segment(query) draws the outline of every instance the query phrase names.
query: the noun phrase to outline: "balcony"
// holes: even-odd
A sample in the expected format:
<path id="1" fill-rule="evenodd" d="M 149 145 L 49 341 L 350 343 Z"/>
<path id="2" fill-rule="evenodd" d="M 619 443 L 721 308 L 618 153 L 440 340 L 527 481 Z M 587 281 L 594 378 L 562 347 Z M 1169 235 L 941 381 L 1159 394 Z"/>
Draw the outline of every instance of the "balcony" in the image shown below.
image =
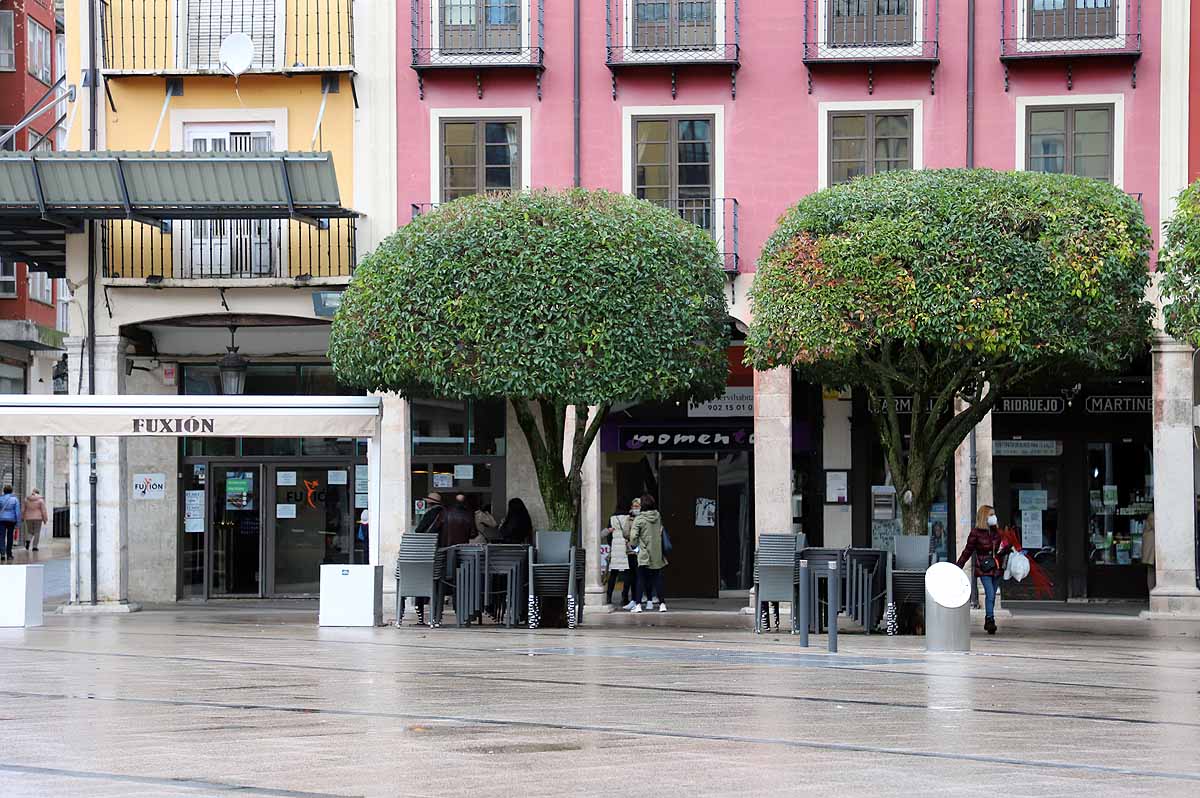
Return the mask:
<path id="1" fill-rule="evenodd" d="M 542 99 L 542 74 L 544 70 L 544 0 L 411 0 L 411 27 L 412 69 L 417 73 L 419 98 L 424 99 L 425 81 L 430 72 L 473 72 L 478 99 L 483 99 L 484 88 L 483 75 L 490 70 L 529 71 L 534 74 L 538 101 Z"/>
<path id="2" fill-rule="evenodd" d="M 721 268 L 732 277 L 740 271 L 739 230 L 739 202 L 733 198 L 690 198 L 658 203 L 675 210 L 683 218 L 709 233 L 715 240 L 718 246 Z M 414 219 L 439 207 L 438 203 L 412 203 L 410 219 Z"/>
<path id="3" fill-rule="evenodd" d="M 230 71 L 220 60 L 221 43 L 232 33 L 246 33 L 254 44 L 254 54 L 249 73 L 285 74 L 354 72 L 353 0 L 285 0 L 257 3 L 241 2 L 233 12 L 233 3 L 210 0 L 101 0 L 102 73 L 107 76 L 153 76 L 230 75 Z"/>
<path id="4" fill-rule="evenodd" d="M 714 68 L 729 71 L 731 95 L 736 100 L 737 76 L 740 65 L 740 0 L 606 0 L 606 62 L 612 75 L 612 97 L 617 99 L 619 72 L 635 69 L 666 68 L 670 73 L 672 99 L 677 97 L 679 68 Z"/>
<path id="5" fill-rule="evenodd" d="M 1137 63 L 1142 53 L 1142 0 L 1001 0 L 1001 26 L 1000 59 L 1004 66 L 1005 91 L 1009 90 L 1011 65 L 1055 61 L 1065 65 L 1067 88 L 1073 88 L 1073 67 L 1077 62 L 1102 60 L 1130 63 L 1131 85 L 1136 89 Z"/>
<path id="6" fill-rule="evenodd" d="M 356 218 L 315 219 L 316 225 L 288 219 L 165 219 L 159 225 L 126 220 L 107 220 L 99 223 L 102 274 L 108 284 L 161 286 L 199 281 L 217 285 L 274 284 L 303 285 L 345 282 L 356 266 Z"/>
<path id="7" fill-rule="evenodd" d="M 935 93 L 936 69 L 939 63 L 940 0 L 809 0 L 805 0 L 803 60 L 808 69 L 808 92 L 812 93 L 814 68 L 861 65 L 866 67 L 868 94 L 873 94 L 876 68 L 888 64 L 911 65 L 929 69 L 930 93 Z"/>

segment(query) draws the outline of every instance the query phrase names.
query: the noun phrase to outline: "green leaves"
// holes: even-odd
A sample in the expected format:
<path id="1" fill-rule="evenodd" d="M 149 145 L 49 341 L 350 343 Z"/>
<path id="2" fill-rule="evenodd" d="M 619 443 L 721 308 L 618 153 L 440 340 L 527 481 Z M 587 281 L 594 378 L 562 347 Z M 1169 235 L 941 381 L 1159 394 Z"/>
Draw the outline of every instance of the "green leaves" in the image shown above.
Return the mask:
<path id="1" fill-rule="evenodd" d="M 392 236 L 360 264 L 332 326 L 330 356 L 339 380 L 355 387 L 445 398 L 547 399 L 564 405 L 711 397 L 723 390 L 727 372 L 724 279 L 714 239 L 672 212 L 623 195 L 575 190 L 471 197 L 453 202 L 417 219 Z"/>
<path id="2" fill-rule="evenodd" d="M 1158 272 L 1161 277 L 1159 286 L 1164 302 L 1163 311 L 1166 331 L 1171 335 L 1194 346 L 1200 346 L 1200 181 L 1186 188 L 1178 197 L 1176 211 L 1166 225 L 1165 241 L 1159 257 Z"/>

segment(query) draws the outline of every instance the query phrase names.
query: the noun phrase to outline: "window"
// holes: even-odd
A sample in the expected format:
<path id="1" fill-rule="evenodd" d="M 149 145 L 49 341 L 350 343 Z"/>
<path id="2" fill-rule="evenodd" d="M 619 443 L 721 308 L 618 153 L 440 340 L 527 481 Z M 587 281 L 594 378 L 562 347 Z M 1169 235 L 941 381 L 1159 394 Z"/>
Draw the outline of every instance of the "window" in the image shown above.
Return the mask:
<path id="1" fill-rule="evenodd" d="M 829 185 L 844 183 L 855 177 L 889 171 L 913 169 L 912 140 L 913 120 L 911 112 L 887 112 L 840 113 L 830 114 Z"/>
<path id="2" fill-rule="evenodd" d="M 16 136 L 13 136 L 0 145 L 0 150 L 9 151 L 16 151 Z M 12 126 L 0 125 L 0 138 L 1 138 L 12 130 Z"/>
<path id="3" fill-rule="evenodd" d="M 1027 34 L 1028 39 L 1072 39 L 1113 37 L 1116 33 L 1116 0 L 1029 0 L 1029 15 Z"/>
<path id="4" fill-rule="evenodd" d="M 413 454 L 418 456 L 441 455 L 503 456 L 505 452 L 505 429 L 506 407 L 505 402 L 476 400 L 468 401 L 413 399 L 410 403 Z"/>
<path id="5" fill-rule="evenodd" d="M 522 4 L 529 0 L 441 0 L 440 31 L 440 50 L 458 52 L 517 52 L 521 46 L 521 22 Z"/>
<path id="6" fill-rule="evenodd" d="M 32 19 L 28 19 L 28 65 L 29 73 L 45 84 L 50 85 L 52 81 L 52 38 L 50 32 Z"/>
<path id="7" fill-rule="evenodd" d="M 713 136 L 714 120 L 710 117 L 696 118 L 634 118 L 634 166 L 633 185 L 635 196 L 678 211 L 684 218 L 709 232 L 713 232 L 714 200 Z"/>
<path id="8" fill-rule="evenodd" d="M 913 21 L 911 0 L 830 0 L 832 7 L 829 22 L 831 43 L 836 46 L 874 45 L 883 44 L 909 44 L 913 42 Z"/>
<path id="9" fill-rule="evenodd" d="M 49 305 L 53 304 L 53 298 L 52 279 L 44 272 L 37 272 L 27 269 L 28 275 L 29 295 L 30 299 Z"/>
<path id="10" fill-rule="evenodd" d="M 14 262 L 4 258 L 0 258 L 0 297 L 11 298 L 15 298 L 17 294 L 16 266 Z"/>
<path id="11" fill-rule="evenodd" d="M 248 35 L 254 45 L 254 56 L 251 69 L 272 71 L 282 60 L 283 33 L 276 27 L 284 22 L 281 14 L 277 20 L 277 0 L 186 0 L 178 4 L 180 17 L 177 28 L 181 33 L 177 59 L 181 68 L 209 71 L 223 71 L 219 54 L 221 44 L 231 33 L 238 32 Z"/>
<path id="12" fill-rule="evenodd" d="M 27 135 L 28 139 L 28 149 L 31 151 L 54 151 L 54 143 L 50 133 L 44 134 L 38 132 L 32 129 L 28 129 Z"/>
<path id="13" fill-rule="evenodd" d="M 633 49 L 648 50 L 710 48 L 715 45 L 716 9 L 718 3 L 713 0 L 633 0 Z"/>
<path id="14" fill-rule="evenodd" d="M 1114 110 L 1112 106 L 1079 106 L 1075 107 L 1041 107 L 1028 109 L 1025 169 L 1031 171 L 1058 174 L 1073 174 L 1113 182 L 1114 146 Z"/>
<path id="15" fill-rule="evenodd" d="M 57 280 L 56 290 L 57 294 L 57 302 L 56 329 L 61 332 L 65 333 L 69 332 L 69 314 L 70 302 L 66 279 L 61 278 Z"/>
<path id="16" fill-rule="evenodd" d="M 15 52 L 14 18 L 14 11 L 0 11 L 0 71 L 15 71 L 16 67 Z"/>
<path id="17" fill-rule="evenodd" d="M 447 202 L 458 198 L 488 191 L 516 191 L 521 185 L 520 121 L 515 120 L 457 120 L 442 122 L 442 167 L 441 200 Z"/>

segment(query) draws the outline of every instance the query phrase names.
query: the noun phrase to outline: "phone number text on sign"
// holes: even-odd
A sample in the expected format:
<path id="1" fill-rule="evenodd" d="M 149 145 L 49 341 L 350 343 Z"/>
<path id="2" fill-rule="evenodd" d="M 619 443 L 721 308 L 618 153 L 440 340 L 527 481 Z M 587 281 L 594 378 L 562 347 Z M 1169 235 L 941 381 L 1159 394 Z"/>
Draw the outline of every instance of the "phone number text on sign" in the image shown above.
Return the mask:
<path id="1" fill-rule="evenodd" d="M 688 410 L 688 416 L 693 418 L 712 417 L 753 417 L 753 387 L 729 387 L 721 398 L 699 403 L 689 401 Z"/>

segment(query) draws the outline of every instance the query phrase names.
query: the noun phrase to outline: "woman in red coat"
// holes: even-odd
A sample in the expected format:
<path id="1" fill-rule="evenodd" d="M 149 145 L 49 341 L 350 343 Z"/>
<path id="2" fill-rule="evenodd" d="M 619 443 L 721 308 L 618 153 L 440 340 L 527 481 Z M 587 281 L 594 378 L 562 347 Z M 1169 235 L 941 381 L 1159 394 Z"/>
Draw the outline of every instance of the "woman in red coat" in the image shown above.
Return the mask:
<path id="1" fill-rule="evenodd" d="M 985 620 L 984 627 L 988 634 L 995 634 L 997 628 L 994 617 L 995 598 L 1003 571 L 1003 559 L 1012 547 L 1003 542 L 998 527 L 998 521 L 992 506 L 983 505 L 978 508 L 975 526 L 971 531 L 957 563 L 960 568 L 972 557 L 974 575 L 980 578 L 983 583 L 985 592 Z"/>

